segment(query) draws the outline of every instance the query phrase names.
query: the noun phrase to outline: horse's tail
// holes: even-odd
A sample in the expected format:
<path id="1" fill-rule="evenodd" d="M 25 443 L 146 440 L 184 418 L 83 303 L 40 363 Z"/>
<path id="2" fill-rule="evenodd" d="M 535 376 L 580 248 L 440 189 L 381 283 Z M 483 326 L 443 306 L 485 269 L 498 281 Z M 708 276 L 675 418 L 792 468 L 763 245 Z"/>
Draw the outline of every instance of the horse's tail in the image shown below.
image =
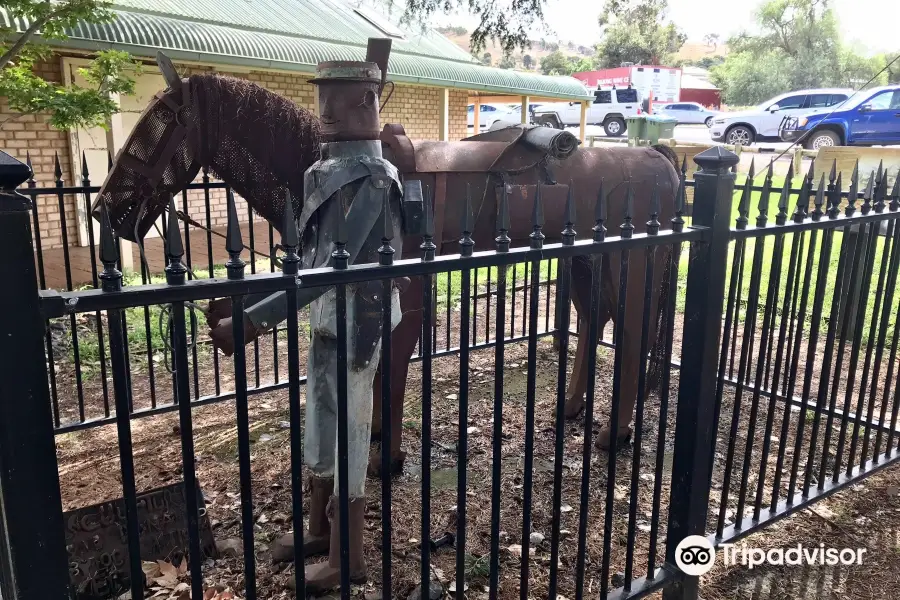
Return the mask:
<path id="1" fill-rule="evenodd" d="M 646 384 L 648 393 L 661 390 L 661 385 L 668 385 L 669 378 L 663 376 L 670 367 L 668 357 L 671 350 L 667 344 L 667 340 L 671 317 L 670 304 L 670 290 L 675 258 L 671 248 L 667 248 L 661 287 L 657 301 L 656 328 L 656 336 L 650 351 L 649 361 Z"/>
<path id="2" fill-rule="evenodd" d="M 656 144 L 651 146 L 655 150 L 661 154 L 670 161 L 677 173 L 678 169 L 679 171 L 678 157 L 674 150 L 670 146 L 662 144 Z"/>

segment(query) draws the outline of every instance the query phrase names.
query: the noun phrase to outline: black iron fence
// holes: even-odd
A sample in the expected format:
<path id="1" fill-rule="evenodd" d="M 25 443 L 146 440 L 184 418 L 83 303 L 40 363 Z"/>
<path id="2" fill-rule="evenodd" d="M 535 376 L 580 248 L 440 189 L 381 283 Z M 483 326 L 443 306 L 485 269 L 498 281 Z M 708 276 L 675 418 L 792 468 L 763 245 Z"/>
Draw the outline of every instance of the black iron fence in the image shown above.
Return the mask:
<path id="1" fill-rule="evenodd" d="M 420 339 L 416 457 L 418 476 L 392 481 L 382 463 L 378 581 L 385 598 L 404 595 L 414 579 L 425 587 L 447 569 L 456 590 L 481 583 L 491 598 L 597 594 L 606 598 L 642 597 L 665 588 L 667 598 L 697 598 L 698 577 L 685 576 L 675 564 L 676 544 L 688 535 L 707 535 L 714 545 L 738 539 L 895 461 L 898 406 L 896 269 L 900 260 L 900 183 L 889 190 L 887 170 L 854 178 L 846 192 L 839 176 L 777 181 L 770 170 L 758 187 L 752 174 L 734 195 L 734 155 L 716 148 L 695 157 L 700 169 L 693 182 L 682 179 L 680 211 L 668 228 L 632 236 L 630 223 L 596 223 L 593 240 L 578 241 L 569 227 L 561 244 L 545 245 L 537 234 L 530 248 L 509 249 L 499 237 L 497 251 L 365 265 L 305 271 L 298 285 L 289 241 L 276 248 L 270 228 L 266 264 L 250 261 L 250 275 L 239 258 L 243 245 L 228 244 L 229 268 L 222 270 L 213 250 L 214 231 L 204 231 L 208 249 L 206 278 L 191 260 L 189 223 L 164 222 L 165 282 L 156 282 L 142 261 L 141 285 L 124 285 L 115 240 L 102 228 L 87 289 L 72 289 L 70 249 L 63 249 L 69 291 L 38 290 L 50 265 L 31 229 L 33 203 L 10 191 L 28 176 L 27 169 L 4 165 L 0 242 L 6 250 L 1 276 L 16 293 L 2 296 L 0 473 L 3 497 L 3 597 L 25 599 L 70 597 L 62 507 L 73 495 L 54 450 L 54 436 L 114 424 L 129 558 L 122 572 L 141 573 L 136 499 L 143 460 L 132 448 L 135 419 L 175 412 L 189 538 L 184 553 L 193 597 L 200 597 L 219 566 L 202 560 L 198 515 L 206 509 L 200 497 L 193 417 L 206 405 L 234 398 L 240 534 L 242 541 L 239 592 L 246 599 L 271 596 L 258 574 L 256 535 L 263 536 L 257 509 L 260 473 L 253 471 L 250 400 L 287 392 L 285 511 L 302 524 L 301 363 L 306 350 L 305 314 L 294 310 L 285 326 L 226 360 L 203 345 L 202 318 L 193 310 L 204 299 L 229 296 L 238 308 L 246 295 L 286 290 L 292 307 L 299 287 L 335 286 L 339 294 L 354 282 L 422 277 L 426 319 Z M 616 455 L 594 448 L 595 422 L 609 425 L 616 439 L 623 376 L 622 327 L 607 338 L 599 331 L 602 261 L 616 261 L 623 285 L 659 252 L 676 257 L 663 286 L 669 289 L 663 355 L 641 362 L 631 447 Z M 569 424 L 561 417 L 567 391 L 569 337 L 585 335 L 614 350 L 608 354 L 589 344 L 585 414 Z M 573 260 L 589 260 L 592 284 L 588 316 L 573 323 L 569 311 Z M 80 194 L 86 206 L 95 190 L 87 181 L 81 188 L 26 189 L 28 196 Z M 474 362 L 492 356 L 494 378 L 482 397 Z M 651 359 L 665 367 L 658 395 L 644 390 Z M 453 536 L 455 556 L 431 549 L 440 527 Z M 436 483 L 437 467 L 456 473 L 451 495 Z M 645 333 L 652 302 L 626 307 L 624 293 L 615 311 L 642 310 Z M 690 223 L 684 228 L 684 191 L 694 186 Z M 143 597 L 146 580 L 130 577 L 131 597 Z M 205 195 L 220 185 L 207 180 L 193 187 Z M 346 447 L 346 420 L 339 420 L 339 445 Z M 538 341 L 556 332 L 558 351 Z M 227 222 L 233 241 L 241 226 L 233 216 Z M 343 598 L 351 594 L 345 556 Z M 294 546 L 302 548 L 301 527 L 294 527 Z M 414 557 L 416 576 L 400 571 Z M 547 360 L 555 362 L 556 377 L 544 373 Z M 303 558 L 296 557 L 293 573 L 303 575 Z M 492 435 L 479 437 L 477 424 L 487 424 Z M 521 524 L 519 533 L 506 533 L 510 522 Z M 648 275 L 645 301 L 653 295 Z"/>

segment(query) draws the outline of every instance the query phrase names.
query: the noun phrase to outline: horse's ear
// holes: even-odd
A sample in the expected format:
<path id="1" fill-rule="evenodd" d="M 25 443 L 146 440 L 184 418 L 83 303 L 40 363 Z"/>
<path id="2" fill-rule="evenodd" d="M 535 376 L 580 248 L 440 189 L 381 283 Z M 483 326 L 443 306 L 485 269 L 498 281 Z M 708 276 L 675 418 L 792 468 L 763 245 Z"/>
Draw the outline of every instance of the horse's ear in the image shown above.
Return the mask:
<path id="1" fill-rule="evenodd" d="M 181 78 L 170 58 L 161 51 L 158 51 L 156 58 L 157 63 L 160 70 L 168 87 L 175 90 L 181 83 Z"/>

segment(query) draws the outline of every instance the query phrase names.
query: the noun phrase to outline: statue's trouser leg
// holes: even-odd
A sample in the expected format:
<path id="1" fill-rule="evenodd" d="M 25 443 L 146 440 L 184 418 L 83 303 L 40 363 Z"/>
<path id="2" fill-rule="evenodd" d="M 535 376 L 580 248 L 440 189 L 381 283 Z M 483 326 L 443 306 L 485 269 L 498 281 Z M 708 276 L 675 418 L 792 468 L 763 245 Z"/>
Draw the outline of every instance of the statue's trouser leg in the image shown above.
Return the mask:
<path id="1" fill-rule="evenodd" d="M 305 458 L 310 469 L 317 477 L 334 477 L 333 495 L 328 508 L 331 518 L 330 558 L 327 562 L 310 566 L 306 571 L 307 591 L 327 590 L 340 584 L 339 488 L 335 458 L 337 454 L 337 340 L 329 324 L 328 313 L 334 310 L 334 292 L 330 292 L 311 305 L 311 323 L 313 334 L 309 362 L 305 441 L 306 445 Z M 349 545 L 351 581 L 358 583 L 366 579 L 366 565 L 363 553 L 363 542 L 365 499 L 365 479 L 371 430 L 372 404 L 372 387 L 379 362 L 381 342 L 377 342 L 368 363 L 360 368 L 355 367 L 355 346 L 354 327 L 379 327 L 381 315 L 374 315 L 378 323 L 348 323 L 347 358 L 347 415 L 349 515 L 350 534 Z M 394 309 L 394 323 L 399 322 L 399 297 L 395 290 L 393 301 Z M 349 292 L 347 316 L 352 319 L 354 295 Z"/>

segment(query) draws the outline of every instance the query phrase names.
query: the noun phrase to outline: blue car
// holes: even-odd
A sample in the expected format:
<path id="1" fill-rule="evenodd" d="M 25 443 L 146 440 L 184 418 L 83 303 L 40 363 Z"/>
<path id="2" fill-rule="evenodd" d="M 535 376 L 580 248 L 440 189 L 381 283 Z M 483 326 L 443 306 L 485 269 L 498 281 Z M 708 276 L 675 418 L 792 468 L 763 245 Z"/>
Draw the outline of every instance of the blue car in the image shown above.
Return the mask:
<path id="1" fill-rule="evenodd" d="M 780 128 L 780 137 L 783 141 L 790 142 L 800 141 L 807 149 L 817 149 L 828 146 L 863 146 L 900 144 L 900 85 L 891 85 L 857 92 L 834 110 L 824 109 L 804 115 L 784 118 Z"/>

